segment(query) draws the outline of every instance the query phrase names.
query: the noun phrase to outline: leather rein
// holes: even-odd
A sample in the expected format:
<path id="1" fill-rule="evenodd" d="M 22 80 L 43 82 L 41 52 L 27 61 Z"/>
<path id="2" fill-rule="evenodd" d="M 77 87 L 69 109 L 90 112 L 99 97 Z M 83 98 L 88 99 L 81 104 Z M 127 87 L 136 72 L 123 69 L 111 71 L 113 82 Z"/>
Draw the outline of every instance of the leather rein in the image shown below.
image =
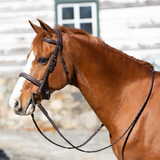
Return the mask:
<path id="1" fill-rule="evenodd" d="M 92 151 L 88 151 L 81 149 L 80 148 L 89 142 L 101 129 L 104 125 L 105 124 L 101 124 L 99 128 L 82 144 L 77 146 L 73 145 L 69 140 L 65 138 L 49 115 L 42 105 L 41 103 L 42 99 L 42 95 L 40 94 L 43 94 L 45 99 L 49 100 L 50 98 L 50 91 L 48 85 L 48 78 L 50 73 L 52 73 L 56 65 L 57 61 L 58 53 L 60 54 L 61 62 L 66 75 L 67 81 L 68 84 L 69 82 L 69 73 L 67 69 L 66 64 L 63 58 L 62 53 L 62 36 L 60 31 L 55 29 L 53 29 L 57 32 L 58 36 L 58 40 L 56 41 L 49 38 L 43 38 L 43 41 L 56 45 L 55 51 L 54 52 L 52 56 L 49 64 L 42 82 L 39 81 L 33 77 L 23 72 L 19 74 L 21 75 L 18 76 L 26 78 L 27 80 L 31 82 L 35 85 L 39 87 L 38 91 L 37 92 L 33 92 L 31 93 L 32 101 L 32 105 L 38 107 L 50 122 L 55 129 L 58 133 L 71 147 L 67 147 L 56 143 L 52 141 L 47 137 L 45 136 L 38 126 L 34 118 L 34 114 L 30 115 L 32 116 L 32 119 L 36 127 L 43 137 L 53 144 L 59 147 L 61 147 L 67 149 L 75 149 L 79 151 L 89 153 L 93 153 L 101 151 L 113 146 L 114 145 L 123 138 L 126 133 L 128 132 L 127 137 L 124 143 L 123 149 L 124 149 L 130 134 L 132 130 L 143 111 L 149 99 L 153 88 L 154 78 L 154 70 L 155 69 L 151 68 L 152 76 L 152 81 L 149 93 L 142 107 L 138 113 L 135 118 L 130 125 L 122 135 L 122 136 L 113 143 L 103 148 L 96 150 Z M 34 98 L 34 94 L 38 94 L 40 97 L 40 101 L 37 105 L 35 102 Z"/>

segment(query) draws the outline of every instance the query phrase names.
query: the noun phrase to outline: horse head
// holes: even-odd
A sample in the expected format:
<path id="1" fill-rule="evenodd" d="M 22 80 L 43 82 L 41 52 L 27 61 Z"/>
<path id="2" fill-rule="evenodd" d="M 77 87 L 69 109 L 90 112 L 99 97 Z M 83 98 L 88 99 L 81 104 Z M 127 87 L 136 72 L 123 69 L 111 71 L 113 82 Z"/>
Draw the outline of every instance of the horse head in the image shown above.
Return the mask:
<path id="1" fill-rule="evenodd" d="M 40 27 L 36 25 L 29 21 L 33 29 L 36 33 L 37 34 L 35 38 L 32 43 L 31 47 L 30 52 L 27 57 L 27 63 L 24 69 L 23 74 L 27 75 L 31 77 L 36 81 L 36 80 L 41 84 L 43 82 L 43 86 L 42 85 L 40 91 L 39 88 L 40 86 L 34 84 L 31 80 L 27 80 L 26 77 L 24 77 L 20 76 L 10 98 L 10 103 L 9 101 L 10 106 L 14 109 L 15 113 L 21 115 L 29 115 L 33 113 L 35 109 L 35 104 L 39 103 L 40 102 L 44 99 L 46 98 L 44 93 L 43 92 L 44 85 L 47 89 L 51 93 L 62 88 L 68 84 L 71 80 L 74 71 L 73 68 L 73 64 L 70 60 L 69 57 L 70 55 L 67 50 L 69 49 L 68 45 L 69 39 L 67 38 L 67 34 L 61 33 L 62 34 L 63 42 L 63 57 L 57 55 L 56 62 L 56 66 L 53 71 L 45 77 L 46 73 L 49 66 L 53 58 L 52 59 L 53 53 L 54 53 L 56 48 L 56 44 L 51 44 L 45 41 L 44 38 L 45 38 L 58 43 L 57 32 L 49 26 L 42 21 L 38 20 L 40 23 Z M 69 73 L 68 78 L 68 83 L 67 81 L 65 72 L 62 63 L 62 59 L 60 58 L 64 58 L 63 64 L 64 62 L 68 70 L 66 71 Z M 45 82 L 42 81 L 44 80 L 44 76 L 45 78 Z M 61 46 L 62 48 L 62 43 Z"/>

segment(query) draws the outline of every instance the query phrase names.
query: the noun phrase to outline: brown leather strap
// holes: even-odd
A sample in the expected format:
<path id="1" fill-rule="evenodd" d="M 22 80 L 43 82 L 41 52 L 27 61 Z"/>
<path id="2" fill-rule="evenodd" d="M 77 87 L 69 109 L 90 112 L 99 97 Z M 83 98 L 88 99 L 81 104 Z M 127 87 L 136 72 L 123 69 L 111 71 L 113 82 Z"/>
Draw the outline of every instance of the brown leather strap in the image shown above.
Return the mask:
<path id="1" fill-rule="evenodd" d="M 54 40 L 49 38 L 43 38 L 43 41 L 48 42 L 48 43 L 57 45 L 57 41 Z"/>
<path id="2" fill-rule="evenodd" d="M 53 144 L 62 148 L 69 149 L 74 149 L 78 150 L 82 152 L 91 153 L 93 153 L 101 151 L 101 148 L 100 150 L 92 151 L 87 151 L 79 148 L 85 145 L 100 131 L 104 125 L 105 124 L 101 124 L 99 128 L 86 140 L 83 144 L 76 146 L 72 144 L 69 140 L 64 137 L 62 133 L 61 133 L 56 125 L 53 120 L 52 120 L 47 112 L 41 104 L 42 103 L 38 103 L 37 106 L 43 113 L 50 122 L 55 129 L 58 133 L 71 147 L 67 147 L 56 143 L 52 141 L 47 137 L 45 136 L 38 126 L 35 120 L 34 119 L 34 114 L 30 115 L 32 116 L 32 119 L 39 132 L 41 133 L 43 137 L 47 139 L 47 140 Z"/>
<path id="3" fill-rule="evenodd" d="M 40 82 L 36 79 L 28 74 L 24 73 L 26 72 L 21 72 L 19 75 L 19 77 L 23 77 L 34 84 L 35 85 L 39 87 L 41 86 L 41 82 Z"/>
<path id="4" fill-rule="evenodd" d="M 137 121 L 145 108 L 147 104 L 149 99 L 152 92 L 154 81 L 154 70 L 155 69 L 151 68 L 152 75 L 152 79 L 151 86 L 149 93 L 143 105 L 138 113 L 135 118 L 130 125 L 122 135 L 122 136 L 113 143 L 103 148 L 93 151 L 87 151 L 79 148 L 89 142 L 98 132 L 104 125 L 102 124 L 95 132 L 86 142 L 79 146 L 76 146 L 72 144 L 69 140 L 65 138 L 59 130 L 55 123 L 54 122 L 50 117 L 46 110 L 45 110 L 41 104 L 42 103 L 38 103 L 37 105 L 39 108 L 50 122 L 59 134 L 71 147 L 65 147 L 61 145 L 57 144 L 53 142 L 43 134 L 41 130 L 39 128 L 34 119 L 34 114 L 31 115 L 34 123 L 39 131 L 47 140 L 56 145 L 63 148 L 71 149 L 75 149 L 82 152 L 90 153 L 94 153 L 99 152 L 106 149 L 111 147 L 121 140 L 128 131 L 127 138 L 125 140 L 122 151 L 122 155 L 123 157 L 125 147 L 131 132 L 133 129 Z"/>
<path id="5" fill-rule="evenodd" d="M 49 100 L 50 98 L 50 91 L 48 85 L 48 80 L 49 74 L 53 72 L 53 71 L 56 66 L 57 61 L 58 53 L 60 54 L 61 60 L 63 67 L 64 70 L 66 75 L 67 81 L 68 84 L 69 82 L 69 74 L 64 60 L 62 54 L 62 35 L 60 31 L 56 30 L 55 31 L 57 32 L 58 36 L 58 41 L 53 40 L 49 38 L 43 38 L 43 41 L 53 44 L 56 44 L 56 47 L 54 52 L 52 56 L 49 64 L 43 79 L 42 82 L 40 82 L 33 77 L 23 72 L 18 76 L 23 77 L 25 78 L 31 82 L 35 85 L 39 87 L 39 89 L 37 93 L 40 94 L 42 93 L 40 92 L 42 92 L 45 98 L 45 99 Z M 35 92 L 34 93 L 35 95 Z"/>

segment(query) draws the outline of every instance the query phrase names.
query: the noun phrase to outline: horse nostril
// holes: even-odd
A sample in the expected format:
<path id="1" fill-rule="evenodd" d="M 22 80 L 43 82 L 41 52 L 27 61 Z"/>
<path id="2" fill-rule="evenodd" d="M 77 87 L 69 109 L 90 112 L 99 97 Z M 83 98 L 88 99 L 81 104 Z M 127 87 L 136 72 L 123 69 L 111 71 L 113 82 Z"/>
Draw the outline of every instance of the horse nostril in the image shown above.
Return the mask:
<path id="1" fill-rule="evenodd" d="M 15 107 L 18 106 L 18 101 L 16 99 L 15 106 Z"/>
<path id="2" fill-rule="evenodd" d="M 20 111 L 21 109 L 21 104 L 19 100 L 15 100 L 14 107 L 15 112 L 16 111 Z"/>

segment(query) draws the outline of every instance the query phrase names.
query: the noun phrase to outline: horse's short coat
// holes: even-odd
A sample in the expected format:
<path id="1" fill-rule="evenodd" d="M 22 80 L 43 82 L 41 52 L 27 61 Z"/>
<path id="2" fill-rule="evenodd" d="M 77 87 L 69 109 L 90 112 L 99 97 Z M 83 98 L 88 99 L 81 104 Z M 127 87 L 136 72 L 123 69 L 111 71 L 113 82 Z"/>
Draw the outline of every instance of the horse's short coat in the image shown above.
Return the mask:
<path id="1" fill-rule="evenodd" d="M 63 48 L 62 53 L 66 63 L 69 73 L 70 84 L 78 87 L 94 111 L 105 126 L 106 126 L 110 133 L 110 138 L 111 144 L 121 136 L 131 123 L 141 108 L 150 90 L 152 78 L 150 68 L 153 66 L 147 62 L 135 59 L 118 50 L 111 47 L 98 38 L 92 36 L 81 30 L 75 29 L 70 29 L 60 26 L 55 27 L 62 32 L 63 42 Z M 160 91 L 160 73 L 155 71 L 155 79 L 152 94 L 146 107 L 131 133 L 125 148 L 124 156 L 122 159 L 122 149 L 125 139 L 125 137 L 112 147 L 113 150 L 118 160 L 124 159 L 127 160 L 160 160 L 160 107 L 159 103 Z M 33 59 L 30 71 L 30 75 L 41 81 L 43 78 L 52 54 L 56 46 L 42 41 L 43 37 L 51 38 L 57 41 L 57 34 L 53 29 L 39 19 L 41 27 L 39 27 L 30 22 L 31 26 L 37 34 L 32 44 L 31 52 L 28 56 L 29 58 L 33 52 L 35 58 Z M 30 99 L 30 93 L 38 90 L 38 87 L 37 87 L 25 79 L 22 88 L 18 91 L 22 94 L 18 96 L 13 95 L 10 100 L 10 104 L 17 114 L 24 115 L 32 113 L 34 110 L 31 106 L 28 107 Z M 54 71 L 49 75 L 48 83 L 51 93 L 62 88 L 67 85 L 66 77 L 61 62 L 58 56 L 57 65 Z M 47 60 L 45 64 L 38 63 L 38 58 L 44 58 Z M 38 96 L 34 96 L 35 100 L 39 101 Z"/>

